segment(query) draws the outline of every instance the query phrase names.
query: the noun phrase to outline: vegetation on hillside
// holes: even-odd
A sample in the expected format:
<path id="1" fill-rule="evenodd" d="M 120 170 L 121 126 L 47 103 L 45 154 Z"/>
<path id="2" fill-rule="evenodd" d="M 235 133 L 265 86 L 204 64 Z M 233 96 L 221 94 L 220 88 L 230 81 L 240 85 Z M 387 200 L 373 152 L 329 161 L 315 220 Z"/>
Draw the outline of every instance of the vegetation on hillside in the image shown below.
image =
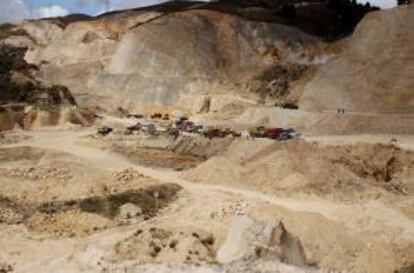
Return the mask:
<path id="1" fill-rule="evenodd" d="M 44 86 L 41 82 L 34 80 L 32 73 L 38 69 L 35 65 L 29 64 L 24 60 L 24 56 L 27 49 L 23 48 L 15 47 L 4 44 L 0 46 L 0 104 L 13 103 L 25 103 L 39 105 L 59 105 L 65 103 L 76 105 L 76 102 L 74 98 L 66 87 L 57 85 L 49 87 Z"/>
<path id="2" fill-rule="evenodd" d="M 253 90 L 257 93 L 263 98 L 267 98 L 265 97 L 283 99 L 288 96 L 289 90 L 291 86 L 291 82 L 295 81 L 300 79 L 304 72 L 308 69 L 308 65 L 294 64 L 276 64 L 262 71 L 257 75 L 256 79 L 259 83 L 258 87 Z M 289 108 L 294 105 L 296 109 L 296 104 L 292 102 L 289 102 Z"/>

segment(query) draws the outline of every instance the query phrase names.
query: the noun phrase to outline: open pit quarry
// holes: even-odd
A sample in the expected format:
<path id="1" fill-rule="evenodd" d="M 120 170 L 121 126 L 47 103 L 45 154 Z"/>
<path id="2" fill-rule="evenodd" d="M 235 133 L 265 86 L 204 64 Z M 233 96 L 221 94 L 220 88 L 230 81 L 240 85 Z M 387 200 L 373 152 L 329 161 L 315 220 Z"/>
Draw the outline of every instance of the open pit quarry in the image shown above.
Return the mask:
<path id="1" fill-rule="evenodd" d="M 409 4 L 386 10 L 365 11 L 352 26 L 343 25 L 326 2 L 310 1 L 306 4 L 278 2 L 221 0 L 213 3 L 171 2 L 145 8 L 112 12 L 94 17 L 79 15 L 25 21 L 0 27 L 0 273 L 115 272 L 164 273 L 303 273 L 307 272 L 414 273 L 414 4 Z"/>

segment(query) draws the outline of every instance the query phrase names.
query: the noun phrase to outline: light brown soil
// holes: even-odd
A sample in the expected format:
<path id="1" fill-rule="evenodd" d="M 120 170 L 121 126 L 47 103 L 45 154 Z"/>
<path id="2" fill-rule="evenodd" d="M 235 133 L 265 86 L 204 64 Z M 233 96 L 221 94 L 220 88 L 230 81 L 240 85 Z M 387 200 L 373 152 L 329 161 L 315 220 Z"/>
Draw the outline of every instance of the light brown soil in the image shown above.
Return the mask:
<path id="1" fill-rule="evenodd" d="M 414 227 L 410 209 L 414 203 L 410 186 L 412 153 L 389 146 L 365 144 L 330 146 L 300 142 L 277 143 L 267 140 L 239 140 L 228 143 L 226 150 L 187 173 L 186 177 L 204 170 L 202 181 L 195 183 L 179 178 L 182 173 L 159 168 L 155 169 L 138 165 L 115 153 L 106 151 L 92 139 L 86 137 L 91 131 L 50 131 L 30 132 L 31 138 L 14 144 L 3 145 L 0 150 L 0 168 L 13 175 L 1 176 L 1 193 L 4 197 L 0 203 L 0 244 L 5 247 L 0 252 L 3 261 L 11 265 L 16 272 L 30 272 L 35 268 L 44 272 L 58 271 L 60 267 L 71 272 L 99 272 L 105 268 L 132 268 L 140 264 L 148 266 L 154 263 L 201 264 L 204 270 L 214 270 L 202 264 L 215 262 L 215 253 L 225 239 L 229 225 L 237 214 L 246 213 L 260 219 L 282 219 L 288 230 L 300 239 L 305 249 L 308 264 L 319 267 L 358 272 L 389 272 L 410 266 L 413 260 Z M 143 216 L 121 222 L 116 216 L 118 205 L 134 201 L 144 210 Z M 391 169 L 389 174 L 402 180 L 407 193 L 383 185 L 388 158 L 395 158 L 401 168 Z M 317 187 L 311 184 L 299 184 L 306 179 L 315 179 L 332 170 L 343 178 L 348 178 L 349 184 L 333 186 L 339 181 L 331 177 Z M 286 187 L 282 188 L 277 179 L 265 177 L 277 169 L 285 179 Z M 72 176 L 64 181 L 59 179 L 61 170 L 69 170 Z M 296 180 L 287 174 L 292 171 L 303 170 L 303 175 Z M 264 163 L 268 164 L 269 171 L 257 176 Z M 300 152 L 303 158 L 295 161 L 293 155 Z M 41 176 L 35 179 L 28 174 L 42 172 Z M 285 165 L 277 161 L 284 153 Z M 49 168 L 44 179 L 43 173 L 45 166 Z M 263 180 L 247 180 L 253 177 Z M 209 167 L 210 162 L 218 163 Z"/>
<path id="2" fill-rule="evenodd" d="M 227 154 L 211 158 L 207 162 L 188 172 L 185 176 L 189 180 L 206 183 L 211 183 L 223 185 L 231 185 L 235 183 L 241 186 L 266 192 L 278 193 L 282 192 L 287 193 L 312 193 L 320 195 L 331 195 L 342 199 L 348 196 L 352 199 L 356 196 L 371 198 L 390 195 L 411 195 L 414 191 L 414 153 L 406 151 L 392 145 L 359 143 L 340 146 L 321 146 L 315 143 L 309 143 L 299 140 L 283 143 L 275 142 L 266 146 L 252 154 L 244 154 L 240 150 L 242 144 L 234 143 L 234 147 L 229 149 Z M 234 159 L 227 161 L 229 157 Z M 255 145 L 252 140 L 251 145 Z"/>

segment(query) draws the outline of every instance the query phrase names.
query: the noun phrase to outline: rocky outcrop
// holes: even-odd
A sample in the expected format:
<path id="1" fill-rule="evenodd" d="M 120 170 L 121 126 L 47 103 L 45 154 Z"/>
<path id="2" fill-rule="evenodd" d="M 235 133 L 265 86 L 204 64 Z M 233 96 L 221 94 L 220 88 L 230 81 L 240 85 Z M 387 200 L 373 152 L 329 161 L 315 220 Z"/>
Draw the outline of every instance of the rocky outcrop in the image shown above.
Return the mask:
<path id="1" fill-rule="evenodd" d="M 241 215 L 236 217 L 228 233 L 226 240 L 220 248 L 217 254 L 217 261 L 221 263 L 229 263 L 244 260 L 244 261 L 260 259 L 278 261 L 299 266 L 304 266 L 306 259 L 302 247 L 298 239 L 291 234 L 287 232 L 282 222 L 277 220 L 267 222 L 260 222 L 246 215 Z"/>
<path id="2" fill-rule="evenodd" d="M 55 125 L 73 121 L 78 124 L 86 125 L 94 118 L 89 114 L 84 117 L 82 113 L 92 112 L 82 109 L 78 110 L 76 100 L 68 88 L 61 85 L 48 85 L 38 80 L 34 74 L 38 71 L 38 67 L 33 64 L 29 64 L 23 59 L 27 48 L 17 47 L 5 44 L 1 44 L 0 50 L 0 130 L 13 129 L 16 125 L 26 129 L 39 126 L 51 125 Z"/>
<path id="3" fill-rule="evenodd" d="M 21 27 L 37 42 L 27 54 L 25 59 L 40 66 L 39 77 L 53 83 L 66 85 L 75 93 L 80 104 L 98 104 L 106 108 L 117 107 L 154 110 L 154 106 L 166 109 L 182 109 L 196 112 L 194 102 L 211 93 L 224 93 L 239 96 L 244 92 L 248 93 L 249 83 L 261 71 L 277 63 L 312 63 L 324 47 L 324 43 L 317 38 L 292 27 L 277 23 L 252 21 L 227 11 L 222 11 L 217 8 L 206 8 L 202 5 L 196 8 L 164 10 L 160 7 L 120 12 L 73 22 L 63 27 L 52 21 L 25 22 Z M 42 24 L 52 25 L 46 28 Z"/>

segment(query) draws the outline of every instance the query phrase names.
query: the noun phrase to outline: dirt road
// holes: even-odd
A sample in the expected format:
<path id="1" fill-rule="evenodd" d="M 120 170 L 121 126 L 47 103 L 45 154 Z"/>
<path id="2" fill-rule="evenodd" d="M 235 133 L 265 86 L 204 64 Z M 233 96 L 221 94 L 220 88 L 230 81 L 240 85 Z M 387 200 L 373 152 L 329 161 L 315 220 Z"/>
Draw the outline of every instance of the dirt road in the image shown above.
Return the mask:
<path id="1" fill-rule="evenodd" d="M 86 129 L 77 131 L 38 131 L 32 133 L 32 138 L 22 142 L 1 147 L 12 147 L 27 146 L 53 150 L 70 154 L 87 162 L 88 162 L 96 168 L 111 169 L 133 168 L 145 175 L 163 182 L 175 183 L 180 185 L 190 192 L 207 191 L 212 193 L 217 192 L 222 192 L 239 196 L 246 200 L 254 202 L 262 202 L 287 208 L 291 210 L 318 213 L 326 217 L 342 224 L 349 229 L 361 232 L 373 232 L 387 241 L 398 241 L 405 242 L 414 240 L 414 222 L 401 212 L 386 206 L 380 202 L 374 201 L 346 204 L 325 200 L 317 197 L 295 198 L 280 197 L 259 192 L 229 187 L 194 183 L 180 179 L 180 172 L 169 171 L 150 168 L 136 165 L 120 155 L 89 146 L 85 142 L 84 138 L 94 132 Z"/>

